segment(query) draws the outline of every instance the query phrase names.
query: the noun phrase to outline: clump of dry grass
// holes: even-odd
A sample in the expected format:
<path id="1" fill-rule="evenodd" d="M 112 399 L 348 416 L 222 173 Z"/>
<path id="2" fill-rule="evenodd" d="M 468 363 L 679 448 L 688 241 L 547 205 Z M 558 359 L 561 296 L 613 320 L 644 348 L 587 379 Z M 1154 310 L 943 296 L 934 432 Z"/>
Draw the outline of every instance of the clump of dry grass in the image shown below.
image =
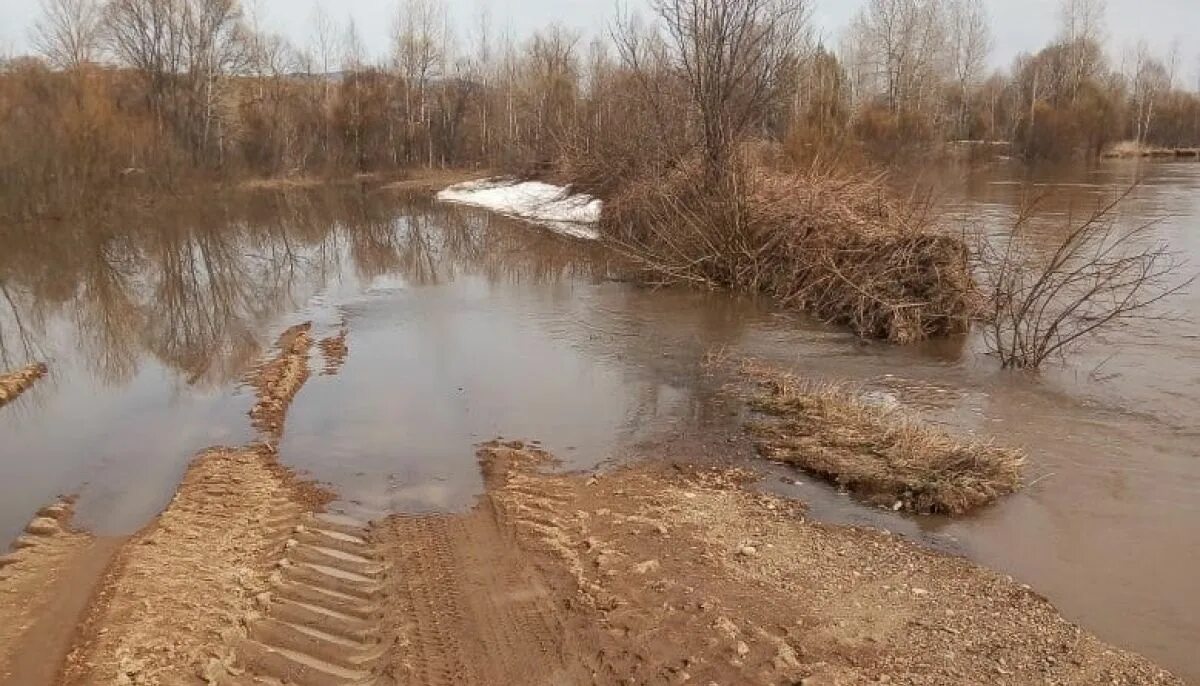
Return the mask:
<path id="1" fill-rule="evenodd" d="M 45 364 L 35 363 L 13 372 L 0 375 L 0 407 L 14 400 L 31 387 L 41 378 L 49 372 Z"/>
<path id="2" fill-rule="evenodd" d="M 970 271 L 968 245 L 961 238 L 940 232 L 930 219 L 928 203 L 894 196 L 877 177 L 811 169 L 803 173 L 778 173 L 744 164 L 719 180 L 707 179 L 700 164 L 682 165 L 669 175 L 631 183 L 606 202 L 601 222 L 602 235 L 643 269 L 645 280 L 658 284 L 688 283 L 770 295 L 783 304 L 850 327 L 860 336 L 902 343 L 966 332 L 981 300 Z"/>
<path id="3" fill-rule="evenodd" d="M 755 391 L 748 398 L 750 406 L 767 418 L 750 426 L 761 454 L 771 459 L 795 465 L 843 487 L 870 503 L 921 513 L 963 514 L 1015 491 L 1020 485 L 1024 458 L 1022 452 L 981 441 L 957 438 L 897 410 L 871 404 L 841 386 L 808 382 L 754 362 L 743 363 L 741 372 L 754 383 Z"/>

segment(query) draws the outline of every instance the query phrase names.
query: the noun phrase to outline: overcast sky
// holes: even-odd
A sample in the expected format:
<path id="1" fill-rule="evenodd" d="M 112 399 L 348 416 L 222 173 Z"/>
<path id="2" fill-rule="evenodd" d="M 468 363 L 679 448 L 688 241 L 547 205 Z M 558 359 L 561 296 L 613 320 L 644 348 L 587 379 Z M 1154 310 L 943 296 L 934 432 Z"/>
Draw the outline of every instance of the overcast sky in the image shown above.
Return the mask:
<path id="1" fill-rule="evenodd" d="M 615 13 L 616 0 L 445 0 L 459 37 L 466 37 L 482 7 L 488 10 L 495 32 L 506 28 L 519 37 L 537 28 L 555 21 L 593 36 L 605 30 Z M 1200 61 L 1189 32 L 1200 26 L 1200 0 L 1108 0 L 1109 51 L 1115 58 L 1140 37 L 1145 37 L 1153 48 L 1164 53 L 1174 38 L 1184 39 L 1182 72 L 1190 75 L 1194 86 Z M 387 34 L 398 0 L 256 0 L 263 25 L 288 36 L 294 43 L 305 44 L 311 33 L 309 26 L 315 4 L 321 4 L 331 16 L 342 19 L 353 17 L 369 50 L 378 55 L 387 50 Z M 995 66 L 1007 66 L 1015 55 L 1043 47 L 1055 34 L 1058 0 L 986 0 L 991 16 L 995 41 L 991 62 Z M 12 54 L 28 50 L 28 30 L 38 12 L 38 0 L 0 0 L 0 52 Z M 814 20 L 820 33 L 832 44 L 865 0 L 816 0 Z M 625 0 L 628 6 L 635 9 L 646 6 L 646 0 Z M 247 7 L 256 4 L 242 0 Z"/>

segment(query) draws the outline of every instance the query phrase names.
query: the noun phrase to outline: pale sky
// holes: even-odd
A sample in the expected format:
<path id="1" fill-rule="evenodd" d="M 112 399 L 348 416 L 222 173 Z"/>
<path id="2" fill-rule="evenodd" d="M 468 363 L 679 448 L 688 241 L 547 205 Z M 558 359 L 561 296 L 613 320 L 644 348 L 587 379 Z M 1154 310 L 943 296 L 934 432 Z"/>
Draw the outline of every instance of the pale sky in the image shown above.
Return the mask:
<path id="1" fill-rule="evenodd" d="M 506 28 L 517 37 L 555 21 L 590 36 L 604 32 L 616 13 L 616 0 L 445 0 L 460 42 L 468 36 L 482 7 L 490 14 L 494 34 Z M 1182 70 L 1195 86 L 1200 58 L 1189 33 L 1200 26 L 1200 0 L 1108 0 L 1109 53 L 1116 59 L 1129 46 L 1144 36 L 1154 50 L 1165 54 L 1174 38 L 1183 39 Z M 315 4 L 323 6 L 328 14 L 343 21 L 352 16 L 369 51 L 378 57 L 388 49 L 387 35 L 399 0 L 243 0 L 244 7 L 257 4 L 263 26 L 285 35 L 302 46 L 311 36 L 310 22 Z M 1058 0 L 986 0 L 991 16 L 995 44 L 991 60 L 992 66 L 1008 66 L 1019 52 L 1039 50 L 1055 35 Z M 18 53 L 28 50 L 28 30 L 38 12 L 38 0 L 0 0 L 0 53 Z M 816 0 L 814 18 L 818 30 L 832 45 L 864 0 Z M 624 4 L 634 9 L 646 7 L 646 0 L 625 0 Z"/>

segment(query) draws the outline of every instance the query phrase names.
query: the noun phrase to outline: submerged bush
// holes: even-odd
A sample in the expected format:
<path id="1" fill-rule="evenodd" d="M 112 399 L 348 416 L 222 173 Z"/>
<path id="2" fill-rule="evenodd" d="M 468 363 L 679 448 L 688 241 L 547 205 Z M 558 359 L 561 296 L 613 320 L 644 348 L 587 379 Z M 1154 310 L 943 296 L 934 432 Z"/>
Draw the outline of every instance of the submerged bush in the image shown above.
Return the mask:
<path id="1" fill-rule="evenodd" d="M 978 303 L 965 240 L 939 232 L 929 221 L 925 203 L 897 200 L 876 177 L 811 170 L 805 173 L 781 174 L 746 167 L 712 181 L 698 164 L 682 166 L 666 177 L 633 182 L 606 203 L 601 222 L 602 236 L 639 265 L 647 282 L 662 284 L 687 283 L 770 295 L 786 306 L 806 311 L 825 320 L 849 326 L 860 336 L 902 343 L 966 332 Z"/>

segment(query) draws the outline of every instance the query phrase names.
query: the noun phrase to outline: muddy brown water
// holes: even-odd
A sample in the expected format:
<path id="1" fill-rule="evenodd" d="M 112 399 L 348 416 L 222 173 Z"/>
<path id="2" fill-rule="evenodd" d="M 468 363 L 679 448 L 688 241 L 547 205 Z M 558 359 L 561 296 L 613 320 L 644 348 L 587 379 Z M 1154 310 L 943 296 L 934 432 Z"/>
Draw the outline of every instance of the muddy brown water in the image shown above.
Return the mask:
<path id="1" fill-rule="evenodd" d="M 711 349 L 764 357 L 812 376 L 848 380 L 917 408 L 934 421 L 1024 447 L 1030 452 L 1031 487 L 970 519 L 905 518 L 864 507 L 800 474 L 767 465 L 766 487 L 809 500 L 820 519 L 887 528 L 1011 574 L 1050 598 L 1067 617 L 1200 683 L 1200 457 L 1200 324 L 1182 319 L 1110 334 L 1072 360 L 1037 377 L 1001 372 L 974 338 L 906 348 L 860 343 L 843 332 L 758 303 L 717 294 L 646 290 L 616 281 L 604 255 L 594 248 L 484 213 L 365 191 L 180 203 L 180 208 L 77 226 L 0 226 L 0 368 L 47 360 L 52 375 L 0 414 L 0 541 L 11 541 L 36 508 L 62 493 L 79 493 L 79 522 L 100 533 L 120 535 L 138 529 L 164 507 L 191 456 L 207 446 L 251 440 L 246 414 L 252 395 L 238 382 L 247 366 L 289 324 L 312 319 L 317 338 L 348 328 L 349 357 L 337 376 L 320 375 L 321 361 L 291 410 L 282 447 L 285 462 L 337 487 L 345 508 L 364 514 L 453 511 L 466 505 L 482 489 L 473 446 L 497 436 L 540 440 L 571 469 L 595 468 L 667 437 L 728 436 L 735 420 L 702 362 Z M 953 216 L 970 216 L 987 230 L 1003 230 L 1030 189 L 1056 188 L 1038 230 L 1052 235 L 1063 212 L 1080 210 L 1140 176 L 1145 180 L 1125 209 L 1127 221 L 1165 216 L 1155 232 L 1200 265 L 1200 163 L 1123 163 L 1029 175 L 1012 166 L 927 175 Z M 1170 303 L 1176 313 L 1200 313 L 1200 293 L 1194 290 Z"/>

